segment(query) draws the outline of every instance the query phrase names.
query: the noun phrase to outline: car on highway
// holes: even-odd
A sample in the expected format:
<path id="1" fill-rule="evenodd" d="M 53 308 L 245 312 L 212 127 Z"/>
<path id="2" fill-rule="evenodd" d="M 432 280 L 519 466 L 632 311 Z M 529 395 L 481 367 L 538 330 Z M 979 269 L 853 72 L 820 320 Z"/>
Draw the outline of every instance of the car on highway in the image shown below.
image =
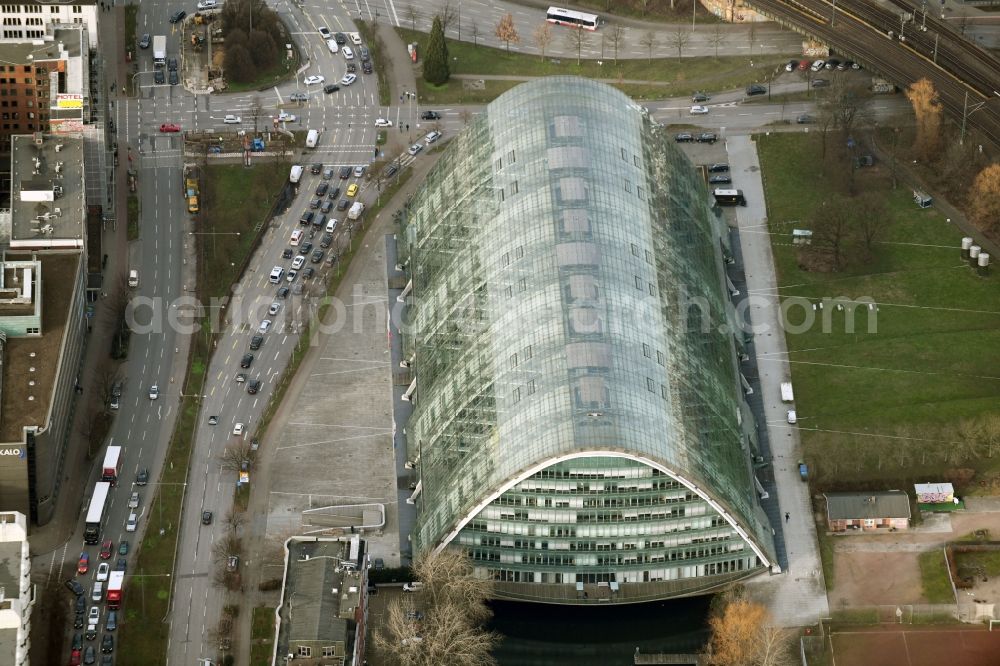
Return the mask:
<path id="1" fill-rule="evenodd" d="M 796 117 L 796 124 L 809 124 L 813 122 L 813 117 L 808 114 L 801 114 Z"/>
<path id="2" fill-rule="evenodd" d="M 407 152 L 411 155 L 415 156 L 423 150 L 423 145 L 419 144 L 414 144 L 409 147 Z"/>
<path id="3" fill-rule="evenodd" d="M 182 21 L 186 16 L 186 10 L 182 9 L 174 12 L 170 17 L 169 21 L 172 25 Z"/>
<path id="4" fill-rule="evenodd" d="M 330 38 L 326 40 L 326 44 L 330 52 L 336 54 L 339 50 L 339 45 L 337 44 L 335 39 Z"/>
<path id="5" fill-rule="evenodd" d="M 307 210 L 301 214 L 299 221 L 300 225 L 309 225 L 312 221 L 315 215 L 313 211 Z"/>
<path id="6" fill-rule="evenodd" d="M 86 574 L 89 568 L 89 554 L 86 552 L 81 552 L 78 562 L 77 573 L 80 575 Z"/>
<path id="7" fill-rule="evenodd" d="M 280 312 L 281 308 L 281 303 L 277 302 L 272 302 L 268 309 L 268 314 L 272 316 L 276 315 Z M 291 282 L 291 280 L 288 281 Z"/>
<path id="8" fill-rule="evenodd" d="M 261 380 L 251 380 L 247 385 L 247 394 L 257 394 L 261 387 Z"/>
<path id="9" fill-rule="evenodd" d="M 240 116 L 235 115 L 231 114 L 228 114 L 224 117 L 223 122 L 225 124 L 241 124 L 242 120 Z"/>
<path id="10" fill-rule="evenodd" d="M 293 102 L 304 102 L 308 100 L 308 95 L 303 92 L 296 92 L 289 95 L 289 100 Z"/>
<path id="11" fill-rule="evenodd" d="M 126 532 L 135 532 L 137 529 L 137 522 L 138 518 L 136 513 L 130 513 L 126 523 Z"/>
<path id="12" fill-rule="evenodd" d="M 98 623 L 100 616 L 100 608 L 96 606 L 91 606 L 89 610 L 88 617 L 88 623 Z"/>
<path id="13" fill-rule="evenodd" d="M 160 125 L 159 130 L 162 133 L 173 133 L 180 132 L 182 128 L 178 125 L 173 123 L 165 123 Z"/>
<path id="14" fill-rule="evenodd" d="M 79 597 L 84 594 L 84 590 L 82 586 L 76 580 L 72 579 L 68 579 L 64 584 L 69 590 Z"/>
<path id="15" fill-rule="evenodd" d="M 139 48 L 144 49 L 149 49 L 151 42 L 151 37 L 149 33 L 143 33 L 143 34 L 139 41 Z"/>
<path id="16" fill-rule="evenodd" d="M 235 377 L 235 381 L 238 383 L 243 383 L 246 381 L 247 377 L 246 373 L 237 373 Z"/>
<path id="17" fill-rule="evenodd" d="M 825 79 L 814 79 L 811 83 L 812 87 L 814 88 L 829 87 L 829 81 Z"/>
<path id="18" fill-rule="evenodd" d="M 746 89 L 746 96 L 754 96 L 766 94 L 768 92 L 766 87 L 762 85 L 758 84 L 750 84 Z"/>
<path id="19" fill-rule="evenodd" d="M 158 69 L 154 71 L 154 83 L 158 85 L 162 85 L 166 83 L 166 78 L 163 70 Z"/>
<path id="20" fill-rule="evenodd" d="M 289 242 L 291 246 L 297 246 L 301 241 L 304 234 L 304 230 L 297 229 L 292 232 Z M 286 248 L 286 250 L 290 252 L 291 250 Z"/>
<path id="21" fill-rule="evenodd" d="M 333 237 L 332 233 L 325 233 L 322 238 L 320 244 L 320 248 L 329 248 L 332 243 Z M 304 275 L 303 278 L 308 277 Z"/>
<path id="22" fill-rule="evenodd" d="M 213 513 L 210 511 L 203 511 L 202 514 L 201 521 L 202 525 L 211 525 L 213 517 Z"/>
<path id="23" fill-rule="evenodd" d="M 143 468 L 137 473 L 136 485 L 141 486 L 147 485 L 149 477 L 149 472 L 148 468 Z"/>
<path id="24" fill-rule="evenodd" d="M 305 85 L 314 85 L 321 84 L 325 82 L 325 77 L 321 75 L 313 75 L 305 77 L 303 81 Z"/>
<path id="25" fill-rule="evenodd" d="M 339 198 L 341 191 L 340 187 L 334 187 L 332 191 L 328 195 L 329 200 L 335 201 Z"/>
<path id="26" fill-rule="evenodd" d="M 321 204 L 321 200 L 317 198 L 313 198 L 312 200 L 311 198 L 309 205 L 310 209 L 317 209 L 319 208 Z"/>
<path id="27" fill-rule="evenodd" d="M 99 555 L 100 559 L 105 560 L 110 559 L 112 555 L 114 546 L 113 545 L 113 541 L 109 539 L 110 540 L 105 540 L 102 544 Z"/>
<path id="28" fill-rule="evenodd" d="M 109 634 L 104 634 L 101 644 L 101 652 L 105 654 L 111 654 L 114 650 L 114 640 L 113 635 Z"/>
<path id="29" fill-rule="evenodd" d="M 332 179 L 334 175 L 334 171 L 333 167 L 328 167 L 323 170 L 322 175 L 322 179 L 327 181 Z"/>
<path id="30" fill-rule="evenodd" d="M 179 85 L 179 76 L 177 70 L 170 70 L 168 74 L 169 85 Z"/>
<path id="31" fill-rule="evenodd" d="M 107 581 L 109 575 L 110 569 L 110 564 L 106 562 L 101 562 L 98 567 L 97 572 L 96 570 L 95 580 L 102 582 Z"/>
<path id="32" fill-rule="evenodd" d="M 350 73 L 346 73 L 342 78 L 339 83 L 344 86 L 348 86 L 352 84 L 357 80 L 357 75 Z"/>
<path id="33" fill-rule="evenodd" d="M 420 119 L 425 120 L 437 120 L 442 117 L 440 113 L 433 111 L 428 110 L 421 113 Z"/>
<path id="34" fill-rule="evenodd" d="M 377 118 L 374 122 L 374 126 L 384 128 L 388 127 L 392 127 L 393 125 L 392 121 L 385 118 Z"/>
<path id="35" fill-rule="evenodd" d="M 120 571 L 124 572 L 126 570 L 127 562 L 127 558 L 123 557 L 119 557 L 116 561 L 116 565 L 115 566 L 114 571 Z"/>
<path id="36" fill-rule="evenodd" d="M 373 74 L 373 68 L 372 64 L 370 60 L 366 60 L 362 62 L 362 71 L 366 74 Z"/>
<path id="37" fill-rule="evenodd" d="M 245 428 L 244 423 L 238 422 L 234 424 L 233 432 L 233 436 L 242 437 L 244 433 Z"/>
<path id="38" fill-rule="evenodd" d="M 159 389 L 157 384 L 153 384 L 149 390 L 149 400 L 157 400 L 159 393 Z"/>
<path id="39" fill-rule="evenodd" d="M 279 122 L 286 122 L 284 123 L 293 122 L 297 122 L 298 118 L 296 115 L 288 113 L 284 111 L 280 111 L 278 115 L 273 118 Z"/>
<path id="40" fill-rule="evenodd" d="M 331 38 L 332 34 L 330 30 L 326 26 L 322 26 L 318 28 L 319 35 L 325 39 Z"/>
<path id="41" fill-rule="evenodd" d="M 356 64 L 352 62 L 348 62 L 346 68 L 347 72 L 350 73 L 355 73 L 357 72 L 357 68 Z"/>
<path id="42" fill-rule="evenodd" d="M 694 136 L 690 133 L 679 133 L 675 135 L 675 142 L 691 142 L 694 140 Z"/>
<path id="43" fill-rule="evenodd" d="M 264 337 L 261 335 L 254 335 L 251 339 L 249 347 L 252 350 L 259 350 L 264 341 Z"/>
<path id="44" fill-rule="evenodd" d="M 268 319 L 264 319 L 260 324 L 258 328 L 258 333 L 265 334 L 268 330 L 272 323 L 272 321 Z"/>
<path id="45" fill-rule="evenodd" d="M 129 550 L 129 543 L 127 540 L 123 540 L 120 544 L 118 549 L 118 553 L 120 556 L 124 556 L 128 554 Z"/>
<path id="46" fill-rule="evenodd" d="M 385 168 L 382 175 L 386 178 L 392 177 L 394 175 L 398 172 L 398 166 L 394 163 L 389 165 Z"/>
<path id="47" fill-rule="evenodd" d="M 343 55 L 344 59 L 349 61 L 354 59 L 354 55 L 353 50 L 349 47 L 346 46 L 341 49 L 341 54 Z"/>
<path id="48" fill-rule="evenodd" d="M 305 267 L 302 272 L 303 280 L 307 280 L 313 277 L 315 272 L 312 267 Z M 301 283 L 296 285 L 296 287 L 301 286 Z"/>
<path id="49" fill-rule="evenodd" d="M 254 359 L 254 355 L 248 353 L 241 358 L 240 367 L 244 369 L 249 368 L 252 364 Z M 276 304 L 272 304 L 272 308 L 273 306 Z"/>
<path id="50" fill-rule="evenodd" d="M 699 91 L 700 92 L 695 92 L 692 96 L 692 103 L 700 103 L 709 101 L 710 97 L 707 93 Z"/>
<path id="51" fill-rule="evenodd" d="M 307 242 L 302 245 L 299 254 L 307 255 L 313 246 L 312 242 Z"/>
<path id="52" fill-rule="evenodd" d="M 218 416 L 216 415 L 210 415 L 208 419 L 208 424 L 213 426 L 218 424 Z"/>
<path id="53" fill-rule="evenodd" d="M 340 90 L 340 86 L 335 84 L 329 84 L 324 86 L 323 90 L 325 94 L 330 94 L 336 92 Z"/>
<path id="54" fill-rule="evenodd" d="M 347 39 L 344 33 L 340 32 L 336 32 L 334 36 L 335 41 L 339 45 L 343 45 L 347 43 Z"/>
<path id="55" fill-rule="evenodd" d="M 695 105 L 690 108 L 690 114 L 695 115 L 703 115 L 709 113 L 708 107 L 701 105 Z"/>
<path id="56" fill-rule="evenodd" d="M 115 631 L 117 627 L 117 619 L 118 611 L 114 610 L 110 610 L 108 614 L 105 626 L 108 631 Z"/>
<path id="57" fill-rule="evenodd" d="M 356 183 L 353 183 L 348 186 L 346 193 L 346 197 L 355 197 L 357 193 L 359 188 Z"/>

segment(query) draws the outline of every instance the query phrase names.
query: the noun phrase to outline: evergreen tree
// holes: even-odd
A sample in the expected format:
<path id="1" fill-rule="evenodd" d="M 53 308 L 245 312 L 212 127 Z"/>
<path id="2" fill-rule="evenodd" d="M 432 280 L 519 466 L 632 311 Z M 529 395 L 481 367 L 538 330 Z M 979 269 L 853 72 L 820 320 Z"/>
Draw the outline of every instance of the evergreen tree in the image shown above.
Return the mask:
<path id="1" fill-rule="evenodd" d="M 447 82 L 450 77 L 448 50 L 445 41 L 444 32 L 440 18 L 436 16 L 434 20 L 427 47 L 427 51 L 424 57 L 423 76 L 427 82 L 436 85 L 441 85 Z"/>

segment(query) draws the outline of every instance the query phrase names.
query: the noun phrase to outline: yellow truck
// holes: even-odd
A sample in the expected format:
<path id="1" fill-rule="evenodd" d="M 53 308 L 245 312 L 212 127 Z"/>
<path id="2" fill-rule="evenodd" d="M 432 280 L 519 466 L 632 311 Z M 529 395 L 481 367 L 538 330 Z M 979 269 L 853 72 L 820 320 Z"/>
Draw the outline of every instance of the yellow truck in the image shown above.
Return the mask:
<path id="1" fill-rule="evenodd" d="M 188 212 L 192 214 L 199 212 L 199 196 L 200 192 L 199 187 L 199 173 L 197 168 L 189 165 L 185 167 L 184 174 L 184 182 L 185 196 L 187 200 Z"/>

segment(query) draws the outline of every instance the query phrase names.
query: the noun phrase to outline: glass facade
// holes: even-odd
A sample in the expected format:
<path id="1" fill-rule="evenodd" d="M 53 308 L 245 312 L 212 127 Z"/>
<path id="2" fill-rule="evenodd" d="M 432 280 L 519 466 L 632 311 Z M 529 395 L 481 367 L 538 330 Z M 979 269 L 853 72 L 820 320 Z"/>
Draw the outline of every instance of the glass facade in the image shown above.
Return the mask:
<path id="1" fill-rule="evenodd" d="M 771 529 L 757 501 L 724 283 L 722 229 L 710 210 L 704 181 L 662 128 L 650 120 L 644 109 L 610 86 L 574 77 L 553 77 L 519 85 L 493 102 L 453 140 L 405 211 L 401 253 L 413 280 L 403 342 L 418 381 L 407 431 L 408 456 L 419 470 L 417 549 L 459 544 L 470 552 L 480 573 L 497 579 L 499 596 L 551 602 L 636 601 L 699 593 L 769 566 L 774 556 Z"/>

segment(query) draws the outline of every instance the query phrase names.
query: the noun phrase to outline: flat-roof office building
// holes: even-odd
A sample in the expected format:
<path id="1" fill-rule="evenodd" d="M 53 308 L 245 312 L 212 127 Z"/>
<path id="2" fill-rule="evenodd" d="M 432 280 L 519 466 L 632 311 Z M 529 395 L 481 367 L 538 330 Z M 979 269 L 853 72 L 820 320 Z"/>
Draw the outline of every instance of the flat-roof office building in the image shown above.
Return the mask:
<path id="1" fill-rule="evenodd" d="M 480 575 L 495 578 L 499 597 L 554 603 L 628 603 L 703 593 L 769 568 L 774 560 L 773 534 L 753 486 L 752 458 L 756 453 L 751 414 L 744 403 L 725 288 L 723 225 L 711 212 L 707 190 L 692 165 L 642 107 L 609 86 L 574 77 L 552 77 L 520 85 L 494 101 L 453 140 L 407 208 L 399 251 L 410 277 L 404 348 L 415 376 L 414 411 L 407 424 L 407 456 L 417 469 L 415 551 L 449 545 L 468 550 Z"/>

